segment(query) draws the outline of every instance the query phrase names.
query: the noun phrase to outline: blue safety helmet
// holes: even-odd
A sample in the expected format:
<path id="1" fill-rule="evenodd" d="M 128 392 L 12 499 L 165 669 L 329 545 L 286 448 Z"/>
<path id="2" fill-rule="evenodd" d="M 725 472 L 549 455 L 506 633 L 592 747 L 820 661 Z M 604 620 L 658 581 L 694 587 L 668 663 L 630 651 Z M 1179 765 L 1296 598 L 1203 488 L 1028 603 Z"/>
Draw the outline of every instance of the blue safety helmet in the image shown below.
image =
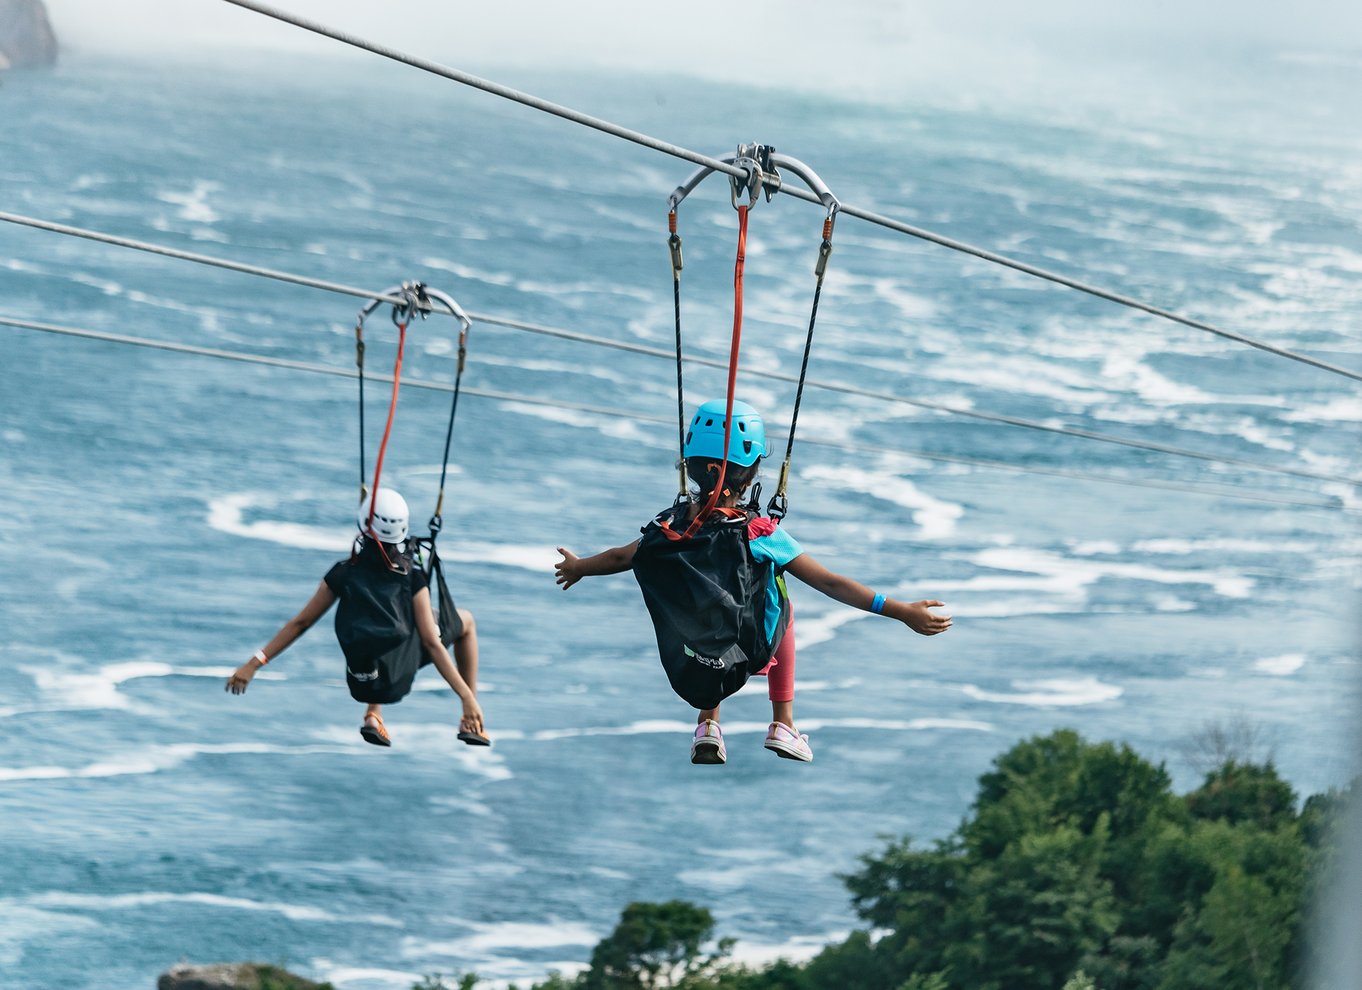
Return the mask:
<path id="1" fill-rule="evenodd" d="M 724 451 L 726 400 L 710 400 L 701 405 L 691 421 L 685 439 L 683 453 L 686 458 L 695 457 L 722 458 L 734 464 L 745 467 L 752 465 L 767 453 L 764 425 L 761 415 L 748 403 L 735 399 L 733 403 L 733 421 L 726 457 Z"/>

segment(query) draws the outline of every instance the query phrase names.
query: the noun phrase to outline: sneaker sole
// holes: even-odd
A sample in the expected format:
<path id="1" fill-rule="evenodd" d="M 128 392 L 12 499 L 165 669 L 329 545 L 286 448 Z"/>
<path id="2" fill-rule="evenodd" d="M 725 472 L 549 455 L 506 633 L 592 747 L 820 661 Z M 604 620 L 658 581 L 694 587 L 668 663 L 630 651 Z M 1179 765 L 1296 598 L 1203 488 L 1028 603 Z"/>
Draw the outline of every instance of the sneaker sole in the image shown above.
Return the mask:
<path id="1" fill-rule="evenodd" d="M 811 752 L 803 752 L 783 742 L 773 740 L 765 742 L 765 748 L 775 753 L 782 758 L 802 762 L 813 762 L 813 756 Z"/>
<path id="2" fill-rule="evenodd" d="M 726 754 L 725 750 L 712 741 L 701 739 L 692 744 L 691 763 L 699 765 L 717 765 L 726 763 Z"/>

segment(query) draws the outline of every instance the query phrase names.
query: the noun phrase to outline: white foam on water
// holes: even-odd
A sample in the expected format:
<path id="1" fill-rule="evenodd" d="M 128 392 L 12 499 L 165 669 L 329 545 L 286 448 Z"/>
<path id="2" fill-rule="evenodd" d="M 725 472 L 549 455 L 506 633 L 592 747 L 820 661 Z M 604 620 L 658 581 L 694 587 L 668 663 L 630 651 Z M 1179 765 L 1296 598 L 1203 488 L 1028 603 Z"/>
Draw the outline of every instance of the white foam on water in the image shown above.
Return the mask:
<path id="1" fill-rule="evenodd" d="M 792 885 L 809 874 L 812 864 L 806 859 L 776 856 L 767 850 L 740 848 L 732 851 L 738 855 L 731 857 L 731 862 L 721 865 L 704 865 L 677 872 L 676 877 L 680 882 L 703 889 L 707 892 L 718 891 L 732 892 L 752 886 L 758 881 L 785 876 Z"/>
<path id="2" fill-rule="evenodd" d="M 962 685 L 961 691 L 973 699 L 992 703 L 1022 705 L 1034 707 L 1071 707 L 1091 705 L 1115 700 L 1123 694 L 1123 688 L 1102 683 L 1095 677 L 1079 678 L 1059 678 L 1028 681 L 1017 680 L 1012 682 L 1015 691 L 1011 693 L 987 691 L 971 684 Z"/>
<path id="3" fill-rule="evenodd" d="M 526 738 L 533 741 L 552 741 L 600 736 L 621 736 L 667 734 L 694 732 L 695 723 L 671 720 L 641 720 L 626 725 L 577 727 L 538 730 L 527 734 Z M 725 726 L 726 733 L 729 726 Z"/>
<path id="4" fill-rule="evenodd" d="M 353 532 L 347 529 L 265 520 L 245 522 L 245 510 L 275 504 L 269 499 L 256 493 L 235 493 L 216 498 L 209 503 L 208 526 L 221 532 L 302 549 L 325 550 L 339 554 L 348 552 L 353 542 Z M 445 559 L 461 563 L 492 564 L 522 568 L 537 573 L 552 573 L 556 555 L 548 545 L 521 545 L 459 541 L 440 551 Z"/>
<path id="5" fill-rule="evenodd" d="M 934 379 L 968 384 L 977 389 L 986 389 L 1009 395 L 1026 395 L 1050 399 L 1078 408 L 1111 400 L 1112 393 L 1094 383 L 1094 376 L 1080 368 L 1066 366 L 1048 358 L 1025 355 L 1007 355 L 1005 360 L 979 360 L 977 356 L 952 367 L 941 365 L 933 370 Z"/>
<path id="6" fill-rule="evenodd" d="M 590 430 L 612 438 L 654 448 L 671 448 L 671 442 L 660 438 L 661 431 L 653 424 L 639 424 L 629 420 L 611 417 L 605 417 L 592 413 L 576 410 L 533 405 L 512 401 L 505 401 L 500 404 L 503 409 L 549 422 Z"/>
<path id="7" fill-rule="evenodd" d="M 1192 602 L 1172 596 L 1155 596 L 1150 603 L 1158 612 L 1183 612 L 1194 611 L 1196 607 Z"/>
<path id="8" fill-rule="evenodd" d="M 839 931 L 816 935 L 796 936 L 782 943 L 737 942 L 729 957 L 736 963 L 750 967 L 765 967 L 779 960 L 785 960 L 795 963 L 806 963 L 832 944 L 843 941 L 850 935 L 850 931 Z"/>
<path id="9" fill-rule="evenodd" d="M 1105 379 L 1119 384 L 1127 390 L 1135 393 L 1146 402 L 1157 405 L 1175 405 L 1213 403 L 1219 401 L 1216 397 L 1193 386 L 1176 382 L 1156 372 L 1134 355 L 1115 352 L 1108 354 L 1101 374 Z"/>
<path id="10" fill-rule="evenodd" d="M 225 744 L 175 744 L 114 754 L 108 759 L 80 767 L 44 766 L 12 767 L 0 766 L 0 783 L 45 780 L 92 779 L 134 775 L 148 775 L 175 768 L 200 755 L 272 754 L 293 756 L 320 753 L 343 753 L 349 750 L 326 746 L 283 746 L 259 743 L 229 743 Z"/>
<path id="11" fill-rule="evenodd" d="M 837 629 L 849 623 L 862 620 L 868 617 L 871 613 L 845 608 L 841 608 L 818 614 L 811 615 L 801 609 L 796 624 L 796 648 L 805 648 L 835 639 Z"/>
<path id="12" fill-rule="evenodd" d="M 310 737 L 331 745 L 312 747 L 319 752 L 364 753 L 366 758 L 370 756 L 397 759 L 413 756 L 456 762 L 461 770 L 489 781 L 511 780 L 514 775 L 495 747 L 496 743 L 511 738 L 512 734 L 488 728 L 493 747 L 471 746 L 457 739 L 459 711 L 451 706 L 448 724 L 401 722 L 396 717 L 387 725 L 393 740 L 393 749 L 380 749 L 364 741 L 358 733 L 359 710 L 354 727 L 330 726 L 311 731 Z"/>
<path id="13" fill-rule="evenodd" d="M 208 197 L 220 189 L 220 185 L 214 181 L 198 180 L 189 192 L 180 192 L 165 190 L 157 193 L 156 198 L 160 201 L 181 207 L 176 215 L 181 219 L 195 223 L 216 223 L 222 218 L 208 203 Z"/>
<path id="14" fill-rule="evenodd" d="M 440 550 L 441 558 L 453 562 L 475 564 L 492 564 L 523 569 L 536 573 L 552 573 L 558 556 L 550 545 L 525 545 L 486 543 L 458 540 Z"/>
<path id="15" fill-rule="evenodd" d="M 800 721 L 799 729 L 811 732 L 826 729 L 848 729 L 899 732 L 911 732 L 939 730 L 992 732 L 996 729 L 991 723 L 979 720 L 925 717 L 904 720 L 860 718 L 853 717 L 836 719 L 805 719 Z"/>
<path id="16" fill-rule="evenodd" d="M 590 363 L 571 364 L 566 362 L 525 357 L 522 352 L 505 358 L 492 355 L 481 355 L 478 359 L 479 365 L 513 368 L 519 371 L 534 371 L 559 376 L 585 376 L 622 384 L 629 384 L 637 381 L 636 377 L 617 370 L 610 365 Z"/>
<path id="17" fill-rule="evenodd" d="M 462 280 L 509 288 L 514 282 L 516 278 L 511 273 L 483 271 L 454 261 L 432 256 L 421 258 L 419 264 L 425 267 L 450 272 Z"/>
<path id="18" fill-rule="evenodd" d="M 87 930 L 100 928 L 99 923 L 92 919 L 63 912 L 41 910 L 37 908 L 26 906 L 12 898 L 1 898 L 0 903 L 0 966 L 15 966 L 19 964 L 30 944 L 49 941 L 60 932 L 74 930 Z"/>
<path id="19" fill-rule="evenodd" d="M 278 914 L 292 921 L 328 923 L 364 924 L 398 928 L 405 927 L 401 921 L 384 915 L 340 915 L 310 906 L 261 901 L 202 892 L 147 891 L 136 893 L 112 895 L 98 895 L 51 892 L 23 897 L 21 902 L 39 907 L 87 911 L 131 910 L 168 904 L 184 904 L 244 911 Z"/>
<path id="20" fill-rule="evenodd" d="M 1215 537 L 1195 539 L 1173 538 L 1159 538 L 1136 541 L 1130 548 L 1133 552 L 1177 556 L 1208 553 L 1270 554 L 1315 552 L 1319 549 L 1318 545 L 1301 541 L 1271 541 L 1248 538 Z"/>
<path id="21" fill-rule="evenodd" d="M 210 501 L 207 522 L 210 528 L 232 535 L 271 542 L 302 549 L 325 550 L 334 553 L 345 553 L 352 545 L 354 534 L 349 529 L 333 528 L 293 523 L 262 520 L 246 523 L 243 515 L 247 509 L 272 506 L 274 501 L 260 494 L 247 492 L 224 495 Z"/>
<path id="22" fill-rule="evenodd" d="M 994 731 L 990 723 L 975 720 L 930 718 L 905 719 L 838 718 L 834 719 L 803 719 L 798 723 L 801 731 L 816 731 L 826 729 L 840 729 L 897 732 L 942 729 L 968 731 Z M 602 736 L 668 735 L 689 734 L 695 731 L 694 721 L 664 720 L 639 720 L 625 725 L 545 729 L 525 734 L 525 739 L 532 741 L 553 741 Z M 768 721 L 735 721 L 721 723 L 725 736 L 760 734 L 765 735 L 769 728 Z"/>
<path id="23" fill-rule="evenodd" d="M 235 671 L 236 667 L 178 667 L 155 661 L 130 661 L 102 666 L 92 673 L 78 672 L 50 667 L 19 667 L 21 671 L 30 675 L 47 700 L 41 705 L 0 708 L 0 717 L 47 712 L 93 710 L 134 710 L 137 706 L 118 690 L 119 685 L 135 679 L 178 676 L 217 678 L 227 678 Z M 283 681 L 288 679 L 285 673 L 262 671 L 256 675 L 259 679 Z"/>
<path id="24" fill-rule="evenodd" d="M 117 282 L 94 275 L 82 272 L 75 272 L 68 275 L 71 280 L 79 284 L 90 286 L 109 296 L 117 296 L 123 293 L 124 286 Z"/>
<path id="25" fill-rule="evenodd" d="M 874 298 L 887 303 L 893 307 L 908 321 L 928 321 L 937 314 L 938 307 L 930 298 L 918 295 L 907 290 L 901 279 L 880 277 L 867 279 L 855 278 L 844 272 L 841 280 L 849 287 L 869 285 Z"/>
<path id="26" fill-rule="evenodd" d="M 1291 422 L 1320 422 L 1324 423 L 1343 422 L 1355 423 L 1362 422 L 1362 397 L 1348 396 L 1337 396 L 1322 404 L 1300 406 L 1290 411 L 1281 413 L 1281 419 Z"/>
<path id="27" fill-rule="evenodd" d="M 1303 667 L 1307 659 L 1304 654 L 1286 654 L 1278 656 L 1259 659 L 1253 663 L 1253 669 L 1261 673 L 1281 677 L 1288 676 L 1297 672 Z"/>
<path id="28" fill-rule="evenodd" d="M 839 488 L 867 494 L 911 510 L 913 522 L 918 526 L 922 537 L 929 539 L 944 538 L 953 534 L 964 511 L 962 506 L 937 499 L 923 492 L 908 480 L 888 473 L 872 472 L 854 468 L 811 465 L 800 472 L 801 479 L 820 482 L 823 487 Z"/>
<path id="29" fill-rule="evenodd" d="M 399 970 L 351 966 L 335 963 L 325 957 L 311 960 L 311 967 L 321 981 L 342 988 L 354 988 L 358 990 L 408 990 L 422 979 L 423 974 Z"/>
<path id="30" fill-rule="evenodd" d="M 435 676 L 424 678 L 415 682 L 412 688 L 413 692 L 419 692 L 434 693 L 447 692 L 451 690 L 445 681 L 436 674 Z M 480 679 L 477 688 L 477 692 L 480 696 L 485 693 L 495 693 L 498 689 L 496 685 L 491 682 Z"/>
<path id="31" fill-rule="evenodd" d="M 554 919 L 544 923 L 508 922 L 491 924 L 463 922 L 471 931 L 466 935 L 450 940 L 421 939 L 409 937 L 403 939 L 402 954 L 404 958 L 442 956 L 463 959 L 495 955 L 505 950 L 526 950 L 576 946 L 594 946 L 601 937 L 600 933 L 582 924 Z"/>
<path id="32" fill-rule="evenodd" d="M 1118 554 L 1122 551 L 1119 545 L 1110 541 L 1087 541 L 1083 542 L 1070 544 L 1070 552 L 1076 556 L 1113 556 Z"/>
<path id="33" fill-rule="evenodd" d="M 862 684 L 862 679 L 853 677 L 837 681 L 805 679 L 798 679 L 796 687 L 800 694 L 851 689 Z M 750 681 L 746 687 L 750 688 L 754 683 L 759 687 L 763 686 L 760 681 Z"/>
<path id="34" fill-rule="evenodd" d="M 1248 597 L 1255 585 L 1254 579 L 1237 571 L 1226 569 L 1204 570 L 1172 569 L 1127 562 L 1078 559 L 1038 548 L 1012 547 L 994 547 L 969 555 L 968 559 L 982 567 L 1037 576 L 1021 579 L 987 575 L 960 582 L 941 581 L 935 586 L 943 589 L 971 590 L 1026 589 L 1059 596 L 1068 601 L 1079 602 L 1085 600 L 1087 587 L 1105 577 L 1114 577 L 1160 584 L 1200 584 L 1209 586 L 1222 597 L 1239 599 Z"/>

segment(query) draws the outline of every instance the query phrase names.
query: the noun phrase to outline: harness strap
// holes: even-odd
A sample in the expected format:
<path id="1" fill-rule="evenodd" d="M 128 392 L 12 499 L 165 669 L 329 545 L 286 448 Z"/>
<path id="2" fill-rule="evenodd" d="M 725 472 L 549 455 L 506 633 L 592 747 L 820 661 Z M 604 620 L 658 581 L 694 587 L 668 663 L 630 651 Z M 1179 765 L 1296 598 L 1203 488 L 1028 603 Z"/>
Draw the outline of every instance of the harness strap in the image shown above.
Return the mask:
<path id="1" fill-rule="evenodd" d="M 729 360 L 723 447 L 725 458 L 721 463 L 717 482 L 706 503 L 683 533 L 678 536 L 668 533 L 674 539 L 691 539 L 715 509 L 724 486 L 727 462 L 726 456 L 731 439 L 733 403 L 735 396 L 743 314 L 743 277 L 745 265 L 745 252 L 750 204 L 741 204 L 736 206 L 739 220 L 738 242 L 734 272 L 734 317 Z"/>
<path id="2" fill-rule="evenodd" d="M 442 512 L 452 434 L 460 392 L 461 381 L 466 362 L 468 325 L 464 324 L 460 328 L 456 376 L 445 440 L 439 488 L 435 510 L 429 522 L 432 544 L 442 527 Z"/>
<path id="3" fill-rule="evenodd" d="M 730 520 L 747 518 L 748 513 L 742 509 L 727 507 L 716 507 L 710 512 L 711 517 L 717 515 Z M 672 529 L 670 518 L 659 518 L 658 527 L 667 538 L 673 541 L 679 541 L 686 538 L 683 534 Z"/>
<path id="4" fill-rule="evenodd" d="M 399 331 L 397 353 L 394 367 L 392 392 L 383 436 L 378 450 L 372 488 L 375 495 L 375 501 L 371 502 L 366 527 L 367 534 L 377 541 L 377 536 L 373 533 L 372 524 L 376 507 L 376 495 L 380 485 L 381 474 L 393 423 L 400 387 L 400 377 L 403 360 L 406 334 L 408 324 L 406 320 L 396 324 Z"/>
<path id="5" fill-rule="evenodd" d="M 832 249 L 831 240 L 834 218 L 831 211 L 824 221 L 822 241 L 815 270 L 816 283 L 790 426 L 787 437 L 787 447 L 780 471 L 777 490 L 768 504 L 768 516 L 778 521 L 784 518 L 788 509 L 788 501 L 786 495 L 798 416 L 803 394 L 817 314 L 828 260 Z"/>
<path id="6" fill-rule="evenodd" d="M 365 457 L 365 411 L 364 388 L 365 379 L 364 368 L 365 343 L 363 337 L 363 318 L 357 320 L 355 328 L 356 350 L 356 364 L 358 371 L 359 409 L 359 435 L 360 499 L 361 503 L 367 495 L 367 483 Z"/>
<path id="7" fill-rule="evenodd" d="M 677 230 L 677 212 L 673 209 L 669 212 L 668 223 L 670 236 L 668 241 L 674 280 L 674 296 L 678 429 L 678 459 L 679 481 L 677 505 L 687 500 L 687 474 L 685 464 L 685 443 L 686 421 L 684 401 L 682 355 L 680 279 L 682 267 L 682 242 Z"/>

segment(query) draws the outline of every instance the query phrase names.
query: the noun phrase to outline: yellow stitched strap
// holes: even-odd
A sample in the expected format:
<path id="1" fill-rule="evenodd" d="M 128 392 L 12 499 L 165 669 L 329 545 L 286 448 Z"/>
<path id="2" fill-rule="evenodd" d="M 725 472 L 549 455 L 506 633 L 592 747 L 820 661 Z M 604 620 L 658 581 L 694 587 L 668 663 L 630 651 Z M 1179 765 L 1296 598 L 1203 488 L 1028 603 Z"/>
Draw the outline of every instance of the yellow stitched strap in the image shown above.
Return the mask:
<path id="1" fill-rule="evenodd" d="M 778 484 L 777 495 L 782 497 L 786 495 L 787 486 L 789 477 L 790 465 L 790 460 L 788 456 L 782 464 Z"/>

